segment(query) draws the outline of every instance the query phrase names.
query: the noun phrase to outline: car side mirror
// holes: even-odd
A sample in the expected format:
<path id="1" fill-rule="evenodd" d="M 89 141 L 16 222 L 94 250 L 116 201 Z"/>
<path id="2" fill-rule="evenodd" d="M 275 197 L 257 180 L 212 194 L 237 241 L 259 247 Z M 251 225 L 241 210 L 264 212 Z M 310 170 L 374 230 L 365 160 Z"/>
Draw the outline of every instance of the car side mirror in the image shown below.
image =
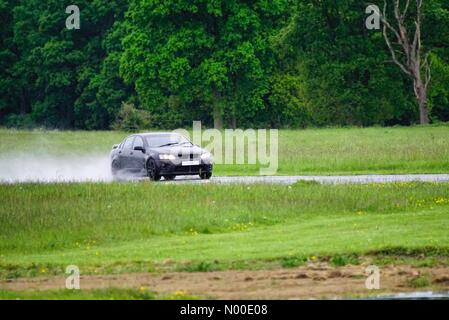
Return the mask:
<path id="1" fill-rule="evenodd" d="M 138 146 L 134 147 L 134 150 L 137 151 L 142 151 L 140 152 L 145 153 L 146 152 L 144 147 L 140 146 Z"/>

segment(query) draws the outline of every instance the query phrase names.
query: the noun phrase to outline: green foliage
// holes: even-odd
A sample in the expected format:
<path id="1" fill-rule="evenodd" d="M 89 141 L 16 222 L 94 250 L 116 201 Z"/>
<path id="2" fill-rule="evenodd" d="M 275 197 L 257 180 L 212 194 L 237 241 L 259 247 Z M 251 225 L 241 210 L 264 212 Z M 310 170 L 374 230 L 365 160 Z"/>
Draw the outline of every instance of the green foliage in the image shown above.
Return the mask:
<path id="1" fill-rule="evenodd" d="M 281 267 L 286 268 L 293 268 L 305 265 L 307 261 L 307 259 L 303 257 L 285 257 L 281 259 L 280 260 Z"/>
<path id="2" fill-rule="evenodd" d="M 208 272 L 215 271 L 219 269 L 219 266 L 217 261 L 213 262 L 204 261 L 200 261 L 200 262 L 192 264 L 186 266 L 183 270 L 189 272 Z"/>
<path id="3" fill-rule="evenodd" d="M 137 131 L 150 128 L 151 124 L 151 116 L 149 112 L 144 110 L 135 109 L 134 105 L 127 103 L 123 103 L 122 107 L 118 113 L 117 119 L 113 126 L 113 128 L 117 130 L 128 131 Z"/>
<path id="4" fill-rule="evenodd" d="M 386 62 L 389 58 L 387 50 L 384 50 L 384 41 L 379 31 L 368 31 L 361 22 L 365 19 L 365 3 L 353 0 L 335 2 L 299 1 L 297 13 L 275 42 L 282 62 L 281 69 L 292 76 L 298 75 L 302 77 L 295 86 L 297 93 L 290 98 L 292 104 L 301 98 L 301 105 L 311 117 L 311 123 L 318 125 L 341 124 L 363 125 L 384 124 L 395 122 L 411 123 L 415 117 L 412 107 L 413 100 L 404 86 L 404 78 L 394 65 Z M 298 50 L 290 50 L 293 46 Z"/>
<path id="5" fill-rule="evenodd" d="M 430 95 L 431 102 L 430 106 L 432 110 L 432 117 L 434 121 L 449 121 L 449 92 L 448 88 L 449 80 L 449 55 L 446 61 L 433 53 L 431 57 L 432 65 L 432 72 L 433 80 L 429 95 Z"/>
<path id="6" fill-rule="evenodd" d="M 357 265 L 360 263 L 359 260 L 358 256 L 354 254 L 336 254 L 338 255 L 334 255 L 330 260 L 331 265 L 336 266 L 336 267 L 348 265 L 348 264 Z"/>
<path id="7" fill-rule="evenodd" d="M 429 275 L 425 274 L 423 275 L 421 275 L 408 279 L 408 281 L 407 281 L 410 286 L 416 288 L 420 288 L 427 287 L 431 285 L 431 283 Z"/>
<path id="8" fill-rule="evenodd" d="M 81 11 L 81 30 L 66 30 L 65 25 L 67 1 L 47 0 L 0 0 L 0 18 L 2 25 L 0 32 L 0 125 L 23 127 L 42 126 L 51 128 L 108 129 L 115 122 L 122 103 L 131 103 L 151 113 L 153 126 L 166 129 L 190 126 L 192 120 L 200 120 L 208 126 L 223 120 L 225 126 L 254 127 L 298 127 L 339 125 L 378 125 L 411 124 L 417 121 L 418 113 L 411 83 L 392 62 L 380 30 L 366 30 L 364 23 L 366 3 L 355 0 L 330 1 L 254 0 L 111 0 L 81 0 L 76 3 Z M 449 3 L 445 0 L 427 0 L 424 7 L 423 28 L 423 46 L 431 52 L 432 78 L 429 95 L 432 122 L 449 121 L 449 22 Z"/>
<path id="9" fill-rule="evenodd" d="M 20 94 L 19 87 L 12 74 L 12 66 L 17 62 L 17 54 L 14 49 L 13 40 L 13 16 L 12 12 L 15 5 L 17 5 L 17 1 L 0 0 L 0 21 L 2 21 L 2 27 L 0 30 L 0 123 L 4 116 L 9 114 L 12 112 L 20 110 L 23 105 L 13 96 L 17 96 Z M 17 103 L 17 108 L 13 105 Z"/>
<path id="10" fill-rule="evenodd" d="M 307 108 L 304 99 L 304 94 L 303 90 L 304 84 L 302 77 L 299 75 L 284 73 L 273 75 L 271 90 L 269 97 L 271 120 L 271 124 L 275 127 L 283 126 L 296 128 L 301 127 L 305 127 L 311 123 L 311 114 Z"/>
<path id="11" fill-rule="evenodd" d="M 32 118 L 30 114 L 10 114 L 6 116 L 4 121 L 4 125 L 9 128 L 26 129 L 30 129 L 35 127 L 35 123 Z"/>
<path id="12" fill-rule="evenodd" d="M 418 120 L 417 109 L 410 83 L 391 61 L 390 55 L 384 43 L 381 31 L 368 31 L 364 25 L 366 3 L 354 0 L 330 1 L 298 1 L 298 9 L 290 24 L 281 30 L 274 42 L 277 49 L 279 65 L 282 74 L 300 77 L 295 86 L 297 93 L 291 96 L 283 95 L 292 102 L 283 105 L 296 104 L 300 98 L 302 109 L 308 110 L 311 120 L 308 124 L 322 125 L 337 124 L 343 125 L 404 124 L 414 123 Z M 424 42 L 431 50 L 435 46 L 435 53 L 447 57 L 447 23 L 449 8 L 445 1 L 433 0 L 425 7 Z M 447 70 L 442 70 L 440 65 L 438 74 L 433 84 L 440 89 L 434 89 L 430 103 L 438 105 L 434 118 L 443 120 L 449 106 L 445 99 L 447 86 Z"/>
<path id="13" fill-rule="evenodd" d="M 248 121 L 260 110 L 264 109 L 264 97 L 268 91 L 268 76 L 273 61 L 268 42 L 268 36 L 286 9 L 286 1 L 209 1 L 203 0 L 192 2 L 187 0 L 179 1 L 132 1 L 128 13 L 130 34 L 124 38 L 125 51 L 121 61 L 122 74 L 127 82 L 135 83 L 137 91 L 144 105 L 152 111 L 163 112 L 171 112 L 168 101 L 174 97 L 178 99 L 180 107 L 194 111 L 198 108 L 207 112 L 210 124 L 213 111 L 230 117 Z"/>
<path id="14" fill-rule="evenodd" d="M 158 296 L 154 293 L 145 289 L 119 289 L 112 288 L 108 289 L 78 290 L 70 290 L 66 289 L 54 290 L 24 291 L 16 291 L 0 290 L 0 299 L 11 300 L 87 300 L 145 300 L 164 299 L 168 299 L 171 297 L 164 297 Z"/>
<path id="15" fill-rule="evenodd" d="M 7 83 L 1 87 L 9 89 L 9 94 L 0 100 L 0 113 L 3 105 L 8 105 L 8 112 L 16 114 L 30 114 L 34 122 L 50 127 L 65 128 L 73 127 L 91 129 L 106 128 L 115 118 L 116 111 L 120 108 L 121 102 L 130 98 L 130 92 L 126 90 L 118 75 L 118 60 L 116 52 L 120 50 L 121 35 L 118 30 L 128 1 L 120 0 L 111 1 L 100 0 L 90 1 L 84 0 L 77 2 L 81 12 L 81 30 L 67 30 L 65 25 L 67 1 L 46 0 L 42 1 L 31 0 L 24 2 L 8 2 L 10 11 L 7 21 L 11 32 L 2 36 L 12 50 L 0 53 L 2 63 L 8 64 L 7 75 L 2 81 Z M 16 56 L 11 56 L 10 51 L 15 52 Z"/>

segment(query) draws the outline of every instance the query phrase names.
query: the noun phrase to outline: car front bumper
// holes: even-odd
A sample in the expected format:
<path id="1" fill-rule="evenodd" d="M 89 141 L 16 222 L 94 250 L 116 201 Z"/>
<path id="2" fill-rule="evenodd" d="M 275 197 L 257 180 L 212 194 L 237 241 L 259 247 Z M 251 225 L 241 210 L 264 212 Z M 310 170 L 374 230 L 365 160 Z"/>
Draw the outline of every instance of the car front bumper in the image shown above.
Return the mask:
<path id="1" fill-rule="evenodd" d="M 193 165 L 183 166 L 181 161 L 175 163 L 171 161 L 167 160 L 160 160 L 156 161 L 158 169 L 159 175 L 198 175 L 202 173 L 208 173 L 212 172 L 213 168 L 213 164 L 200 160 L 198 165 Z"/>

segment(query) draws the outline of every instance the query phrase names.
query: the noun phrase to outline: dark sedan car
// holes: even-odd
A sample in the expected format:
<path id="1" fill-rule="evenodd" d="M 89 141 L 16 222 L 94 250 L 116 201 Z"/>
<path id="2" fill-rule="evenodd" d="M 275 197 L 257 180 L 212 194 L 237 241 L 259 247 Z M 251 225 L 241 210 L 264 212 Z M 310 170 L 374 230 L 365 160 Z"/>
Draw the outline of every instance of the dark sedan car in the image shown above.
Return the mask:
<path id="1" fill-rule="evenodd" d="M 212 175 L 213 164 L 211 154 L 207 151 L 195 145 L 182 135 L 177 133 L 148 133 L 134 135 L 127 137 L 120 145 L 114 145 L 111 154 L 111 167 L 112 173 L 115 177 L 120 173 L 130 174 L 142 176 L 147 176 L 154 181 L 159 181 L 163 176 L 165 180 L 173 180 L 178 175 L 198 175 L 203 179 L 209 179 Z"/>

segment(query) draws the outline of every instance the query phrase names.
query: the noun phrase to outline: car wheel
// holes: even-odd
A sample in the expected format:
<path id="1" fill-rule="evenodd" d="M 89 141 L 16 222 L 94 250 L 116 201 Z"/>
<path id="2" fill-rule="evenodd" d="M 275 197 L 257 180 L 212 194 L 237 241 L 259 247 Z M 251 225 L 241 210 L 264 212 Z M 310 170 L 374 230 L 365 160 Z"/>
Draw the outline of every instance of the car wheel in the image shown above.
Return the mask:
<path id="1" fill-rule="evenodd" d="M 120 165 L 118 161 L 114 160 L 111 165 L 111 172 L 113 176 L 116 176 L 118 172 L 120 169 Z"/>
<path id="2" fill-rule="evenodd" d="M 164 175 L 164 179 L 168 181 L 173 181 L 176 177 L 176 175 Z"/>
<path id="3" fill-rule="evenodd" d="M 153 159 L 150 159 L 147 166 L 147 172 L 148 176 L 151 181 L 158 181 L 162 178 L 161 177 L 158 172 L 157 168 L 156 163 Z"/>
<path id="4" fill-rule="evenodd" d="M 212 172 L 203 172 L 201 173 L 200 174 L 200 178 L 203 180 L 209 180 L 212 176 Z"/>

